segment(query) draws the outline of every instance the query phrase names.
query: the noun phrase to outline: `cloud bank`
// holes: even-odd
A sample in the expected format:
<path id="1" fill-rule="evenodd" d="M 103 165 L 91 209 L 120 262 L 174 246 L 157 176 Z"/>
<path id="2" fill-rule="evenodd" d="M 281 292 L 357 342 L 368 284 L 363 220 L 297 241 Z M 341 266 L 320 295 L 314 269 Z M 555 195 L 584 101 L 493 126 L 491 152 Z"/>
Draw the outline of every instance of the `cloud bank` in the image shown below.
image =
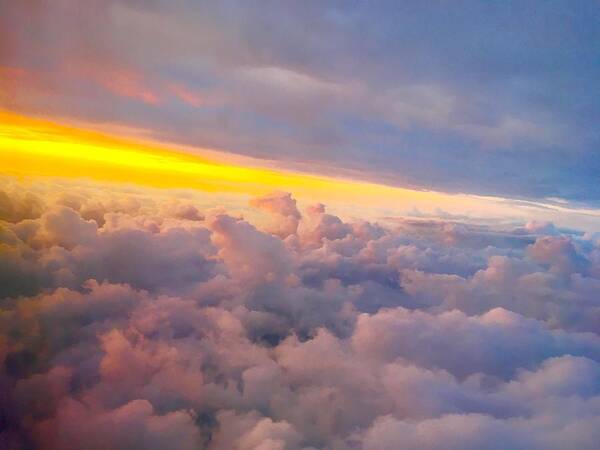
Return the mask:
<path id="1" fill-rule="evenodd" d="M 407 187 L 525 199 L 561 198 L 595 207 L 600 206 L 600 192 L 597 188 L 600 169 L 598 122 L 600 102 L 597 86 L 600 75 L 600 9 L 596 0 L 519 1 L 401 2 L 287 2 L 168 0 L 89 0 L 83 9 L 79 0 L 27 0 L 0 3 L 0 106 L 11 110 L 150 135 L 160 140 L 228 151 L 330 175 L 332 166 L 339 174 Z"/>
<path id="2" fill-rule="evenodd" d="M 1 448 L 78 449 L 367 449 L 596 449 L 600 437 L 600 243 L 595 235 L 560 230 L 550 224 L 529 223 L 519 227 L 479 226 L 436 220 L 399 219 L 390 225 L 340 219 L 320 204 L 300 207 L 289 193 L 277 193 L 249 201 L 251 221 L 223 207 L 209 207 L 192 198 L 86 185 L 29 185 L 6 182 L 0 193 L 0 440 Z"/>

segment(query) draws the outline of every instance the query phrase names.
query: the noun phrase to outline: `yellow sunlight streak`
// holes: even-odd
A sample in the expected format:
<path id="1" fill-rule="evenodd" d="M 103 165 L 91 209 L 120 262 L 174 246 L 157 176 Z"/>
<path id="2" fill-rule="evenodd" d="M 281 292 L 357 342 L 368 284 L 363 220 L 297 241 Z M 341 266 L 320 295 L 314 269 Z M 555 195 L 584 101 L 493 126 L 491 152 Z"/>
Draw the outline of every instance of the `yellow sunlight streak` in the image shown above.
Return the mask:
<path id="1" fill-rule="evenodd" d="M 460 205 L 462 210 L 470 207 L 481 212 L 491 207 L 489 199 L 467 195 L 451 195 L 437 192 L 412 190 L 365 182 L 302 174 L 289 171 L 242 166 L 209 159 L 202 156 L 170 148 L 166 145 L 145 143 L 32 118 L 5 111 L 0 111 L 0 170 L 3 174 L 20 177 L 51 177 L 84 178 L 165 188 L 190 188 L 213 192 L 227 192 L 251 195 L 259 195 L 278 190 L 288 191 L 305 200 L 329 201 L 383 208 L 407 207 L 414 205 L 425 208 L 442 207 L 452 209 L 452 205 Z M 492 201 L 496 213 L 501 205 Z"/>

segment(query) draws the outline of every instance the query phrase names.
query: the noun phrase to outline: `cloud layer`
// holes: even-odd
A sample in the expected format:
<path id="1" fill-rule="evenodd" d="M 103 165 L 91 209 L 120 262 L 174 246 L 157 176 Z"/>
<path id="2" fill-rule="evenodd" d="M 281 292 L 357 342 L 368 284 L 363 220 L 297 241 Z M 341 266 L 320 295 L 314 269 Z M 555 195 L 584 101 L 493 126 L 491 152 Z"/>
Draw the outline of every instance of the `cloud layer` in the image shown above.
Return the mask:
<path id="1" fill-rule="evenodd" d="M 455 4 L 443 2 L 316 2 L 310 5 L 288 2 L 157 0 L 90 0 L 84 9 L 77 0 L 3 2 L 0 6 L 0 107 L 111 127 L 115 130 L 144 132 L 160 139 L 254 156 L 327 173 L 335 170 L 381 182 L 444 191 L 538 199 L 550 196 L 599 205 L 598 174 L 600 170 L 598 120 L 600 109 L 598 52 L 600 48 L 600 10 L 595 0 L 545 2 L 537 0 L 495 2 L 462 0 Z"/>
<path id="2" fill-rule="evenodd" d="M 399 219 L 390 225 L 340 219 L 319 204 L 301 208 L 290 194 L 278 193 L 248 201 L 253 223 L 222 207 L 211 209 L 192 197 L 144 191 L 47 182 L 36 185 L 5 183 L 0 197 L 0 443 L 3 448 L 78 449 L 322 449 L 595 449 L 600 437 L 600 246 L 596 236 L 560 230 L 549 224 L 529 223 L 520 227 L 478 226 L 449 221 Z"/>

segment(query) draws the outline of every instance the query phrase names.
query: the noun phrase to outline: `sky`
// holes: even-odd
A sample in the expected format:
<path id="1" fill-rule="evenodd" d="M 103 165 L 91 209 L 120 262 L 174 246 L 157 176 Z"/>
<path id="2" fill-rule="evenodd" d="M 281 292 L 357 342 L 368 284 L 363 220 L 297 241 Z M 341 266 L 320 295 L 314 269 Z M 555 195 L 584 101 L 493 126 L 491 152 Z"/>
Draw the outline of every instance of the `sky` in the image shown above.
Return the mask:
<path id="1" fill-rule="evenodd" d="M 11 110 L 155 139 L 255 157 L 312 173 L 337 174 L 402 187 L 533 200 L 562 199 L 589 206 L 600 204 L 599 176 L 600 60 L 600 13 L 596 1 L 531 1 L 333 2 L 208 2 L 119 0 L 82 2 L 72 0 L 42 1 L 5 2 L 1 7 L 0 81 L 3 93 L 2 103 Z"/>
<path id="2" fill-rule="evenodd" d="M 326 1 L 305 1 L 20 0 L 0 3 L 0 450 L 597 450 L 600 436 L 600 154 L 600 3 L 592 1 Z"/>

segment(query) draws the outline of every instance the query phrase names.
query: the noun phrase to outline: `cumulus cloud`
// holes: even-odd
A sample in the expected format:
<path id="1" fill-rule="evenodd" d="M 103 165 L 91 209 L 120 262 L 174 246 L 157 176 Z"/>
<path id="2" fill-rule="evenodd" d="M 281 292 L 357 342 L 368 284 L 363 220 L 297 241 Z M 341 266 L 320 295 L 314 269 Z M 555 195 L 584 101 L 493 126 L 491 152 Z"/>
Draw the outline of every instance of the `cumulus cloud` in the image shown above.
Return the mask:
<path id="1" fill-rule="evenodd" d="M 42 211 L 42 204 L 40 199 L 34 194 L 30 192 L 24 192 L 13 186 L 12 189 L 0 190 L 0 220 L 16 223 L 24 219 L 31 219 L 39 217 Z"/>
<path id="2" fill-rule="evenodd" d="M 293 199 L 290 193 L 277 192 L 266 196 L 255 198 L 250 201 L 250 205 L 268 212 L 276 216 L 276 219 L 272 225 L 271 232 L 283 238 L 296 233 L 301 216 L 297 208 L 295 199 Z"/>
<path id="3" fill-rule="evenodd" d="M 114 448 L 247 449 L 547 449 L 594 449 L 599 441 L 600 405 L 600 246 L 593 236 L 567 232 L 549 225 L 525 224 L 512 228 L 405 219 L 382 224 L 344 220 L 319 205 L 300 210 L 291 194 L 277 193 L 249 201 L 251 207 L 270 214 L 269 225 L 248 222 L 226 208 L 208 208 L 199 196 L 151 191 L 121 191 L 98 185 L 28 186 L 13 183 L 5 192 L 0 229 L 0 447 L 10 449 Z"/>

